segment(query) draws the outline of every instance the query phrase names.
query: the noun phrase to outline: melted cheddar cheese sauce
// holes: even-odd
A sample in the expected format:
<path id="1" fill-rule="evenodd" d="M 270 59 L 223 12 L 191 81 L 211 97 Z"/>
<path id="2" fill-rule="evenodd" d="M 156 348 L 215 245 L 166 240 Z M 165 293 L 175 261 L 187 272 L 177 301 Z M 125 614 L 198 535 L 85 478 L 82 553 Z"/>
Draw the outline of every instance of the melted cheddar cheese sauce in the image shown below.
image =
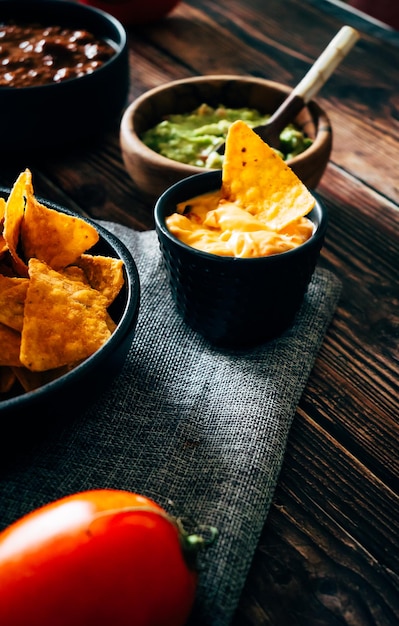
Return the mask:
<path id="1" fill-rule="evenodd" d="M 277 232 L 270 229 L 267 224 L 262 221 L 259 215 L 252 214 L 235 203 L 221 198 L 219 193 L 212 192 L 192 199 L 177 206 L 177 212 L 166 218 L 166 224 L 170 232 L 187 245 L 212 254 L 245 258 L 268 256 L 284 252 L 299 246 L 308 240 L 313 232 L 313 224 L 311 220 L 305 217 L 301 217 Z"/>

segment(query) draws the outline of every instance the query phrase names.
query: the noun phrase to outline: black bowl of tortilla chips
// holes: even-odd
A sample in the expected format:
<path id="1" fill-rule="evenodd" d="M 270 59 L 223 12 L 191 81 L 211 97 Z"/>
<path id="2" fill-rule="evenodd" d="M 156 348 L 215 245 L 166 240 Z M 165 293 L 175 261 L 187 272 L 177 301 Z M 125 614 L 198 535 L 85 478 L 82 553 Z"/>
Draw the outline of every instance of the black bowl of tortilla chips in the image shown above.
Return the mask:
<path id="1" fill-rule="evenodd" d="M 134 336 L 140 302 L 140 286 L 136 265 L 125 245 L 103 227 L 66 209 L 34 197 L 29 169 L 24 171 L 10 190 L 0 189 L 0 419 L 10 430 L 14 424 L 25 439 L 28 432 L 37 432 L 44 426 L 55 426 L 64 419 L 78 418 L 85 406 L 96 399 L 111 382 L 122 367 Z M 7 446 L 9 442 L 10 432 L 2 441 Z"/>

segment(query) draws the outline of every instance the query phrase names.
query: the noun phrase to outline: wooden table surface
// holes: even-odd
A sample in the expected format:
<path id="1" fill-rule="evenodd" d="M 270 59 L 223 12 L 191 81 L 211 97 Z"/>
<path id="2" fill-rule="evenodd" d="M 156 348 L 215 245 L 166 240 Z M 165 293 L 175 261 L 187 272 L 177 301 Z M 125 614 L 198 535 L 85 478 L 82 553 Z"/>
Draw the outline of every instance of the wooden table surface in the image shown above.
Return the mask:
<path id="1" fill-rule="evenodd" d="M 277 489 L 233 626 L 335 626 L 399 625 L 399 434 L 398 411 L 399 367 L 399 35 L 345 10 L 344 3 L 319 0 L 188 0 L 180 4 L 166 20 L 129 31 L 131 70 L 130 101 L 147 89 L 171 80 L 198 74 L 236 73 L 260 76 L 295 86 L 344 22 L 359 28 L 362 36 L 359 41 L 316 98 L 330 115 L 335 136 L 331 161 L 317 189 L 330 211 L 330 223 L 321 263 L 341 277 L 343 288 L 341 300 L 299 405 L 290 436 Z M 80 146 L 27 163 L 22 156 L 12 161 L 1 151 L 0 185 L 10 186 L 24 167 L 32 169 L 36 194 L 95 218 L 120 222 L 139 230 L 153 228 L 152 206 L 145 201 L 126 173 L 120 153 L 117 122 L 96 145 Z"/>

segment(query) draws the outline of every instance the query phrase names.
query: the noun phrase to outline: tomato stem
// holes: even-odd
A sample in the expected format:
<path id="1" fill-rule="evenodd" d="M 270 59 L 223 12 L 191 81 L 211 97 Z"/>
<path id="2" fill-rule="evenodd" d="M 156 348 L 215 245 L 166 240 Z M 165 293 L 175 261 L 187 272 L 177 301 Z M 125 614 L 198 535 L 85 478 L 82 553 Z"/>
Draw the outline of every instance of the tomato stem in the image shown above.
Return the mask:
<path id="1" fill-rule="evenodd" d="M 182 548 L 187 564 L 192 569 L 196 569 L 197 561 L 197 556 L 200 550 L 201 550 L 212 544 L 216 539 L 218 535 L 218 531 L 216 527 L 210 526 L 205 526 L 199 527 L 204 530 L 204 533 L 188 533 L 185 529 L 182 520 L 175 517 L 174 522 L 178 529 Z"/>
<path id="2" fill-rule="evenodd" d="M 218 535 L 218 531 L 216 527 L 208 526 L 210 527 L 204 527 L 207 531 L 209 535 L 208 537 L 196 533 L 192 534 L 185 535 L 185 541 L 189 549 L 197 551 L 202 548 L 212 544 L 216 539 Z"/>
<path id="3" fill-rule="evenodd" d="M 169 515 L 165 510 L 156 508 L 146 505 L 136 505 L 134 506 L 122 507 L 114 509 L 110 509 L 98 512 L 97 513 L 91 523 L 90 526 L 100 518 L 131 512 L 145 512 L 160 516 L 175 526 L 178 532 L 179 537 L 182 549 L 184 553 L 187 563 L 190 567 L 195 568 L 197 554 L 202 549 L 212 544 L 216 539 L 218 535 L 218 531 L 216 527 L 203 525 L 197 528 L 199 532 L 189 533 L 185 528 L 182 519 Z"/>

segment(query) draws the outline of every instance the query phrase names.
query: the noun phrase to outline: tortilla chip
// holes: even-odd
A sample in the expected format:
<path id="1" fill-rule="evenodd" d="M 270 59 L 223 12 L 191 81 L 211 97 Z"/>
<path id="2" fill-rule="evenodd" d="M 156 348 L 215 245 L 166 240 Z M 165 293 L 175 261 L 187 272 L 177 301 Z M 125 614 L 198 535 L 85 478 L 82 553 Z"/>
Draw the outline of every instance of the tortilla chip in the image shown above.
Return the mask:
<path id="1" fill-rule="evenodd" d="M 0 264 L 0 274 L 10 277 L 18 277 L 12 265 L 12 261 L 11 256 L 8 251 L 1 257 Z"/>
<path id="2" fill-rule="evenodd" d="M 119 293 L 124 283 L 123 268 L 124 264 L 122 260 L 98 255 L 94 256 L 86 254 L 82 254 L 76 262 L 76 265 L 83 270 L 92 288 L 97 290 L 103 294 L 106 298 L 109 306 L 115 299 Z"/>
<path id="3" fill-rule="evenodd" d="M 4 253 L 8 250 L 8 246 L 3 234 L 4 224 L 4 219 L 6 202 L 4 198 L 0 197 L 0 258 L 2 257 Z"/>
<path id="4" fill-rule="evenodd" d="M 0 274 L 0 322 L 9 327 L 20 332 L 22 331 L 24 310 L 24 304 L 29 282 L 28 278 L 8 277 Z"/>
<path id="5" fill-rule="evenodd" d="M 85 273 L 81 268 L 75 265 L 71 265 L 59 270 L 59 273 L 64 276 L 71 280 L 79 281 L 85 283 L 86 285 L 90 285 Z"/>
<path id="6" fill-rule="evenodd" d="M 2 234 L 0 234 L 0 258 L 2 258 L 5 253 L 8 249 L 8 246 Z"/>
<path id="7" fill-rule="evenodd" d="M 99 239 L 99 234 L 96 228 L 81 218 L 69 215 L 44 206 L 31 194 L 27 198 L 25 213 L 21 228 L 21 235 L 22 247 L 26 259 L 37 258 L 56 270 L 63 268 L 73 263 L 83 253 L 92 247 Z"/>
<path id="8" fill-rule="evenodd" d="M 109 330 L 111 334 L 116 330 L 117 326 L 117 325 L 109 314 L 108 312 L 106 318 L 106 323 Z"/>
<path id="9" fill-rule="evenodd" d="M 16 331 L 0 323 L 0 366 L 21 366 L 20 357 L 20 353 L 21 335 Z"/>
<path id="10" fill-rule="evenodd" d="M 16 367 L 12 368 L 12 372 L 25 392 L 32 391 L 56 379 L 70 371 L 75 365 L 71 366 L 65 366 L 53 370 L 49 370 L 41 372 L 33 372 L 24 367 Z"/>
<path id="11" fill-rule="evenodd" d="M 57 368 L 87 358 L 103 345 L 111 335 L 108 324 L 107 300 L 103 295 L 81 282 L 68 279 L 37 259 L 30 259 L 29 264 L 30 280 L 25 303 L 24 320 L 22 333 L 20 358 L 23 365 L 32 371 L 40 371 Z"/>
<path id="12" fill-rule="evenodd" d="M 18 247 L 20 239 L 20 231 L 22 222 L 24 217 L 25 203 L 26 192 L 32 189 L 31 176 L 31 172 L 27 169 L 21 173 L 14 184 L 6 203 L 4 215 L 4 225 L 3 236 L 13 260 L 13 264 L 17 272 L 21 276 L 27 276 L 27 265 L 19 255 L 18 251 Z"/>
<path id="13" fill-rule="evenodd" d="M 222 175 L 222 197 L 237 204 L 253 215 L 257 215 L 260 221 L 265 222 L 271 230 L 278 231 L 299 218 L 309 214 L 315 203 L 315 199 L 302 182 L 277 153 L 270 147 L 244 122 L 239 120 L 235 122 L 230 126 L 226 140 L 225 154 Z"/>
<path id="14" fill-rule="evenodd" d="M 4 394 L 10 391 L 15 382 L 16 377 L 13 371 L 10 367 L 0 366 L 0 394 Z"/>

